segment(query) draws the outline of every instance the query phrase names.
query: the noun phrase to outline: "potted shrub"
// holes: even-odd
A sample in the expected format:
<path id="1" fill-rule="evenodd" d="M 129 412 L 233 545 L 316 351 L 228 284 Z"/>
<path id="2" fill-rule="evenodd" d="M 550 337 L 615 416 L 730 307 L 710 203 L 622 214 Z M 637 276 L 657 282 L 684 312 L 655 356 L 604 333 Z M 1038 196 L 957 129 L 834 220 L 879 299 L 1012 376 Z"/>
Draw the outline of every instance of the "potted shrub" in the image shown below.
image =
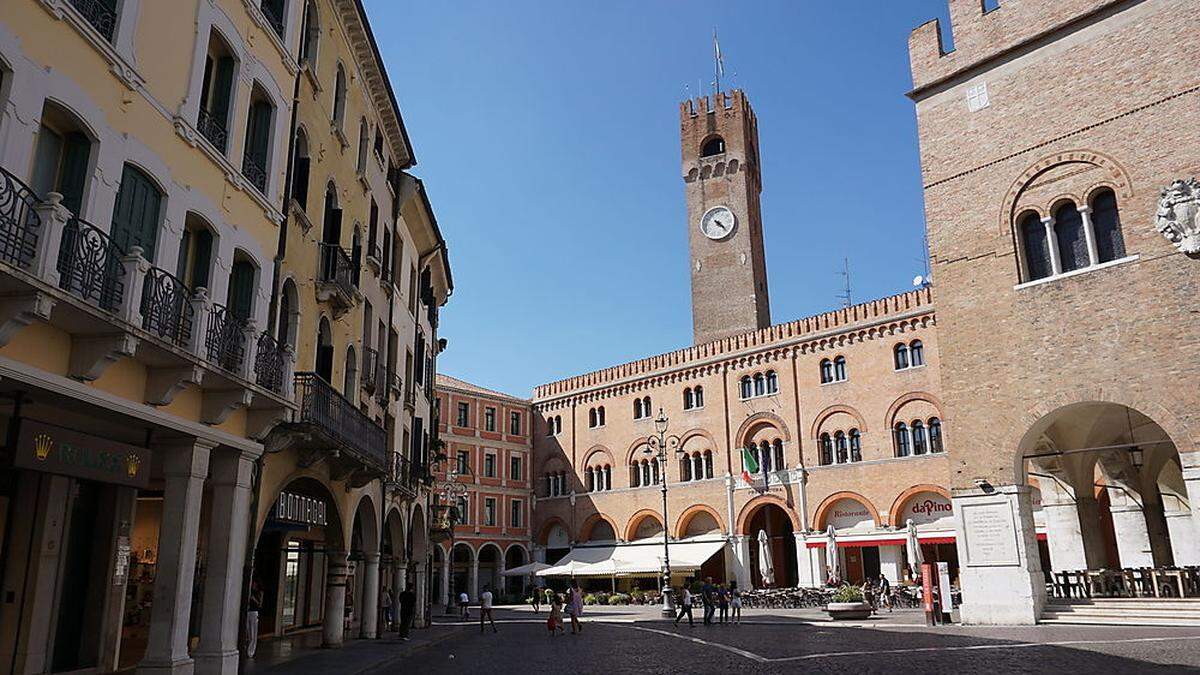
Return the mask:
<path id="1" fill-rule="evenodd" d="M 833 620 L 852 620 L 869 618 L 872 612 L 870 604 L 866 602 L 862 591 L 855 586 L 844 585 L 835 591 L 825 610 Z"/>

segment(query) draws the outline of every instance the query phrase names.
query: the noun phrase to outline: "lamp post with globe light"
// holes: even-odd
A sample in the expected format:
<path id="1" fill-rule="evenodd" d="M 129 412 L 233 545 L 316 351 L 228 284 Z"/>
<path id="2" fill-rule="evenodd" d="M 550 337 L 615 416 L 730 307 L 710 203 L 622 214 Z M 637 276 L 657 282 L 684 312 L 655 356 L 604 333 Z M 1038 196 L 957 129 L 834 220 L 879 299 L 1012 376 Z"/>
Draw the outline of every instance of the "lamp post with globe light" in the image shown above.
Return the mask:
<path id="1" fill-rule="evenodd" d="M 680 438 L 676 436 L 665 436 L 670 421 L 661 407 L 659 413 L 653 422 L 655 433 L 647 438 L 648 447 L 644 449 L 643 453 L 654 457 L 659 464 L 659 471 L 662 500 L 663 526 L 663 543 L 664 547 L 662 581 L 663 606 L 661 614 L 665 617 L 673 617 L 675 612 L 672 596 L 669 551 L 668 511 L 667 459 L 668 448 L 677 456 L 680 452 Z"/>

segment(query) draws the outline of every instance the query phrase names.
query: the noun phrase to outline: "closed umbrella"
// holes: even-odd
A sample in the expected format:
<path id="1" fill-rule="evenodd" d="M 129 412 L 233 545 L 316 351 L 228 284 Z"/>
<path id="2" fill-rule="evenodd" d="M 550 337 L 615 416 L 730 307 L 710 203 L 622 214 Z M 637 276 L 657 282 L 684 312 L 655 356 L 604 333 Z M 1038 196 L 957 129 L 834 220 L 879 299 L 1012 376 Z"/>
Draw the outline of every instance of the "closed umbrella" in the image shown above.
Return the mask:
<path id="1" fill-rule="evenodd" d="M 759 551 L 759 568 L 760 574 L 765 585 L 770 586 L 774 586 L 775 580 L 773 562 L 768 537 L 764 530 L 760 530 L 758 535 Z"/>
<path id="2" fill-rule="evenodd" d="M 836 579 L 841 579 L 840 570 L 840 562 L 838 554 L 835 527 L 831 524 L 827 526 L 825 547 L 826 551 L 827 563 L 830 575 Z"/>
<path id="3" fill-rule="evenodd" d="M 916 526 L 913 520 L 909 519 L 906 526 L 907 531 L 906 542 L 906 553 L 910 568 L 911 576 L 915 579 L 922 563 L 924 562 L 918 538 Z"/>

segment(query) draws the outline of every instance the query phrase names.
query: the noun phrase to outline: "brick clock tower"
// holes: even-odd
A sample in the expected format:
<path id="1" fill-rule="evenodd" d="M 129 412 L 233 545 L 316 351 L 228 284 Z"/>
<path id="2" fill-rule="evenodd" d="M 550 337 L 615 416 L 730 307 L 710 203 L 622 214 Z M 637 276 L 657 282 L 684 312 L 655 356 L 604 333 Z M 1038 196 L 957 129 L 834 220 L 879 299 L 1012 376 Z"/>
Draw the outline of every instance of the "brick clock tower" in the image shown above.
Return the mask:
<path id="1" fill-rule="evenodd" d="M 771 325 L 760 208 L 761 185 L 756 117 L 742 90 L 684 101 L 680 107 L 682 162 L 688 216 L 694 343 L 698 344 L 755 330 Z"/>

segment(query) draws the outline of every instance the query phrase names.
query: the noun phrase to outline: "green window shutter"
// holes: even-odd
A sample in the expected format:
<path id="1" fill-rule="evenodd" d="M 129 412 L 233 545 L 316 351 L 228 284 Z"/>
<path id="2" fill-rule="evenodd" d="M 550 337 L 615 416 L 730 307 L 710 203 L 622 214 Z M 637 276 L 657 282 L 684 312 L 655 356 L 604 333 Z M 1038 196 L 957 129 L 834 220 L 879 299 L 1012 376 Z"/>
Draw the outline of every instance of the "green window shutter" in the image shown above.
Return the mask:
<path id="1" fill-rule="evenodd" d="M 230 57 L 222 57 L 217 61 L 214 85 L 215 89 L 212 101 L 211 113 L 224 126 L 226 122 L 231 101 L 234 65 L 234 59 Z"/>
<path id="2" fill-rule="evenodd" d="M 86 180 L 91 141 L 83 134 L 79 132 L 72 132 L 66 136 L 59 189 L 63 196 L 63 205 L 73 213 L 78 214 L 81 209 L 84 188 Z"/>
<path id="3" fill-rule="evenodd" d="M 207 229 L 197 231 L 194 237 L 195 254 L 192 261 L 191 288 L 209 287 L 209 271 L 211 263 L 213 236 Z M 251 276 L 253 271 L 251 268 Z"/>
<path id="4" fill-rule="evenodd" d="M 202 84 L 202 88 L 200 100 L 200 107 L 210 111 L 212 110 L 211 100 L 213 71 L 214 69 L 214 62 L 211 56 L 206 55 Z"/>
<path id="5" fill-rule="evenodd" d="M 244 320 L 250 317 L 254 288 L 254 266 L 245 261 L 236 261 L 232 267 L 227 302 L 227 306 L 234 316 Z"/>
<path id="6" fill-rule="evenodd" d="M 35 150 L 34 164 L 31 179 L 31 186 L 39 198 L 45 199 L 47 192 L 56 191 L 60 160 L 65 143 L 63 137 L 45 125 L 40 125 Z"/>
<path id="7" fill-rule="evenodd" d="M 186 284 L 192 283 L 188 277 L 188 270 L 189 250 L 194 245 L 193 240 L 192 231 L 185 228 L 182 235 L 177 259 L 176 276 Z"/>
<path id="8" fill-rule="evenodd" d="M 110 236 L 116 245 L 126 252 L 133 246 L 141 246 L 147 259 L 153 261 L 156 242 L 162 196 L 152 181 L 142 171 L 126 163 L 114 208 Z"/>

